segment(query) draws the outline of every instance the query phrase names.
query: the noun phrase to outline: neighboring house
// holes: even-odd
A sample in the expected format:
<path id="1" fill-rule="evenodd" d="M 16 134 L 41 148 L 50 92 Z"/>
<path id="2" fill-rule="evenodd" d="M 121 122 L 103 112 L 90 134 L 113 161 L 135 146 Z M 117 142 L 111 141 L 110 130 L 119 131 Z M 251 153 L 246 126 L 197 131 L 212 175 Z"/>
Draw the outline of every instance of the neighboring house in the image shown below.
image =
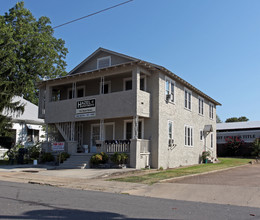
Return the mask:
<path id="1" fill-rule="evenodd" d="M 221 123 L 217 123 L 217 155 L 220 156 L 229 156 L 230 152 L 229 151 L 227 142 L 230 141 L 238 139 L 241 144 L 237 153 L 236 152 L 237 156 L 253 156 L 251 155 L 252 149 L 252 145 L 256 138 L 260 138 L 260 121 L 249 121 L 245 122 L 239 122 Z"/>
<path id="2" fill-rule="evenodd" d="M 79 152 L 83 152 L 83 147 L 88 147 L 91 154 L 97 151 L 104 151 L 108 153 L 119 152 L 125 152 L 130 155 L 130 167 L 141 168 L 149 165 L 154 168 L 164 167 L 168 168 L 199 163 L 201 153 L 205 150 L 209 150 L 212 156 L 216 157 L 216 107 L 219 103 L 164 67 L 160 66 L 105 49 L 99 48 L 71 71 L 67 76 L 42 82 L 40 86 L 39 115 L 49 126 L 58 131 L 55 141 L 65 141 L 65 147 L 68 152 L 75 155 Z"/>
<path id="3" fill-rule="evenodd" d="M 38 116 L 38 106 L 37 106 L 21 97 L 14 97 L 12 101 L 15 102 L 20 101 L 21 104 L 24 104 L 24 110 L 23 114 L 11 113 L 5 111 L 4 114 L 7 115 L 12 118 L 12 129 L 14 145 L 19 143 L 26 146 L 29 146 L 45 140 L 45 133 L 43 129 L 44 121 L 43 119 L 39 119 Z"/>

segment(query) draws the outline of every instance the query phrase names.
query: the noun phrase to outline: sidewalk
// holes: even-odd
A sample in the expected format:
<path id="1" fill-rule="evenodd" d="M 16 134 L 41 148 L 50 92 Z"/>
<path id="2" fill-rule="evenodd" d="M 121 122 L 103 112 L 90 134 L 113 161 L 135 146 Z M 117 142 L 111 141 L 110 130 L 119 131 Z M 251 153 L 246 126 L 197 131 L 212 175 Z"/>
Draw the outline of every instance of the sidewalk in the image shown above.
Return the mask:
<path id="1" fill-rule="evenodd" d="M 3 181 L 20 182 L 34 184 L 49 185 L 59 187 L 87 190 L 103 191 L 103 192 L 127 194 L 131 195 L 152 197 L 190 201 L 210 203 L 225 204 L 241 206 L 260 207 L 260 164 L 234 168 L 209 174 L 205 174 L 194 177 L 186 177 L 182 179 L 171 180 L 170 182 L 163 182 L 150 185 L 124 182 L 106 181 L 112 176 L 129 172 L 147 172 L 145 171 L 136 171 L 133 169 L 80 169 L 54 170 L 53 167 L 4 167 L 0 166 L 0 179 Z M 224 182 L 231 178 L 237 180 L 232 184 Z M 247 177 L 241 178 L 246 172 Z M 243 184 L 239 183 L 240 179 L 243 180 Z M 254 176 L 249 175 L 250 171 Z"/>

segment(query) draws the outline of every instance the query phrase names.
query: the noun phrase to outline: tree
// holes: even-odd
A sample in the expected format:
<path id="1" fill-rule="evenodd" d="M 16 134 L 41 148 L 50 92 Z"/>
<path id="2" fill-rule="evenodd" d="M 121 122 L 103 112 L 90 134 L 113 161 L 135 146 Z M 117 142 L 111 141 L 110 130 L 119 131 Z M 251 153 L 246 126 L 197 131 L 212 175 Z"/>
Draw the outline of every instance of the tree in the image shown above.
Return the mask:
<path id="1" fill-rule="evenodd" d="M 61 39 L 56 39 L 53 35 L 54 31 L 50 25 L 50 19 L 46 17 L 41 17 L 37 20 L 28 9 L 24 8 L 24 2 L 19 2 L 3 16 L 0 16 L 0 115 L 6 107 L 7 108 L 12 111 L 22 110 L 22 106 L 18 103 L 12 103 L 11 100 L 15 95 L 22 96 L 26 99 L 36 104 L 38 103 L 38 94 L 37 83 L 44 79 L 54 78 L 66 75 L 65 68 L 66 65 L 65 58 L 68 51 L 65 47 L 65 42 Z M 5 127 L 8 120 L 5 116 L 1 115 L 0 120 L 0 132 Z"/>
<path id="2" fill-rule="evenodd" d="M 222 122 L 219 116 L 217 114 L 216 116 L 216 123 L 222 123 Z"/>
<path id="3" fill-rule="evenodd" d="M 233 117 L 226 119 L 225 123 L 226 122 L 240 122 L 249 121 L 249 119 L 244 116 L 242 116 L 238 118 L 237 117 Z"/>

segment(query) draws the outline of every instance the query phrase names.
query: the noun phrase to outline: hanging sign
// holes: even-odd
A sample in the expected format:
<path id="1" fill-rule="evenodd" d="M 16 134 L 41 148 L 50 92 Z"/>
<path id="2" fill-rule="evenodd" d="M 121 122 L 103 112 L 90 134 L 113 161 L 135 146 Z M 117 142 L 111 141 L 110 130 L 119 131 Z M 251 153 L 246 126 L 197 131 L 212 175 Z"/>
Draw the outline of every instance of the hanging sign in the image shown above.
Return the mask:
<path id="1" fill-rule="evenodd" d="M 95 99 L 86 99 L 88 100 L 77 101 L 76 112 L 75 118 L 76 116 L 76 118 L 87 117 L 92 117 L 96 115 L 96 107 L 95 102 L 96 104 L 95 100 L 96 101 Z"/>

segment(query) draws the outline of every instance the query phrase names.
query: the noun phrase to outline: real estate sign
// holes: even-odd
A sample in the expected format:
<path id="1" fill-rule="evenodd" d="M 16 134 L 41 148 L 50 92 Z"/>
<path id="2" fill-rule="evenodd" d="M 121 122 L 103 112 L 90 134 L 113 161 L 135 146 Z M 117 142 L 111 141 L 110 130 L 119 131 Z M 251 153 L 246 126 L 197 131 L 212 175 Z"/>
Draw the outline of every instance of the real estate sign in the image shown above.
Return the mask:
<path id="1" fill-rule="evenodd" d="M 64 151 L 64 149 L 65 143 L 63 142 L 53 142 L 52 145 L 52 150 L 55 151 Z"/>
<path id="2" fill-rule="evenodd" d="M 87 117 L 92 117 L 96 115 L 96 100 L 94 99 L 87 99 L 85 100 L 77 101 L 76 112 L 75 118 L 76 116 L 76 118 Z"/>

